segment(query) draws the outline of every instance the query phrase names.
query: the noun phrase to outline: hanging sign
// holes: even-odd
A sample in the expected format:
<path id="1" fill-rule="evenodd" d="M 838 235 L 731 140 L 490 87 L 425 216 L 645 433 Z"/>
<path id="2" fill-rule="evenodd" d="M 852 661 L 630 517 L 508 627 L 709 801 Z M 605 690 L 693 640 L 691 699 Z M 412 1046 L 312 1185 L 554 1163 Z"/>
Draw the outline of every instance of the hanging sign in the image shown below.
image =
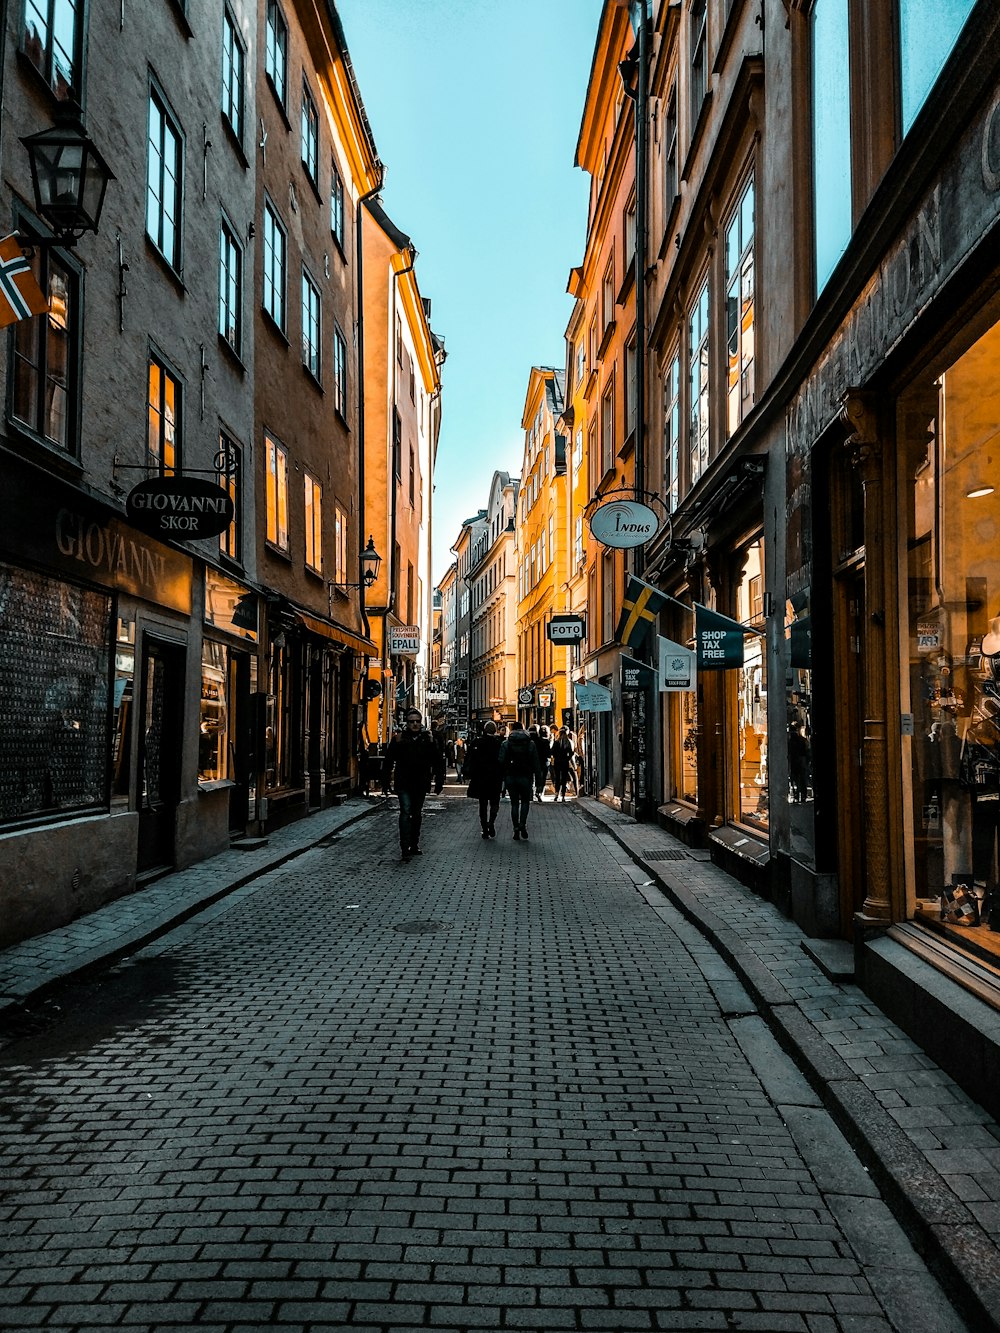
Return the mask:
<path id="1" fill-rule="evenodd" d="M 696 670 L 695 652 L 662 636 L 657 636 L 658 650 L 660 692 L 689 692 L 695 690 Z"/>
<path id="2" fill-rule="evenodd" d="M 575 683 L 574 688 L 577 707 L 580 712 L 612 712 L 611 691 L 605 687 L 598 684 L 587 684 Z"/>
<path id="3" fill-rule="evenodd" d="M 623 692 L 638 692 L 655 685 L 657 680 L 657 673 L 655 669 L 649 666 L 623 654 L 620 659 L 621 667 L 621 685 Z"/>
<path id="4" fill-rule="evenodd" d="M 418 626 L 390 626 L 388 631 L 390 656 L 415 656 L 419 655 L 421 644 L 420 630 Z"/>
<path id="5" fill-rule="evenodd" d="M 583 617 L 578 615 L 553 615 L 547 625 L 547 636 L 552 643 L 563 644 L 582 642 L 585 637 L 585 621 Z"/>
<path id="6" fill-rule="evenodd" d="M 518 690 L 518 704 L 521 706 L 531 706 L 534 702 L 534 692 L 532 688 L 528 687 L 523 687 Z"/>
<path id="7" fill-rule="evenodd" d="M 661 525 L 654 511 L 646 505 L 630 500 L 615 500 L 602 505 L 595 510 L 589 521 L 591 533 L 597 541 L 606 546 L 617 549 L 629 549 L 644 545 L 655 537 Z"/>
<path id="8" fill-rule="evenodd" d="M 136 527 L 155 536 L 184 540 L 206 538 L 221 535 L 234 520 L 234 506 L 231 496 L 218 485 L 203 478 L 183 476 L 159 476 L 140 482 L 129 492 L 125 502 L 128 518 Z"/>
<path id="9" fill-rule="evenodd" d="M 699 670 L 718 670 L 742 666 L 744 661 L 744 636 L 748 631 L 739 622 L 695 602 L 697 666 Z"/>
<path id="10" fill-rule="evenodd" d="M 554 703 L 555 697 L 554 691 L 550 690 L 539 690 L 538 695 L 538 706 L 543 709 L 547 709 L 552 707 Z"/>

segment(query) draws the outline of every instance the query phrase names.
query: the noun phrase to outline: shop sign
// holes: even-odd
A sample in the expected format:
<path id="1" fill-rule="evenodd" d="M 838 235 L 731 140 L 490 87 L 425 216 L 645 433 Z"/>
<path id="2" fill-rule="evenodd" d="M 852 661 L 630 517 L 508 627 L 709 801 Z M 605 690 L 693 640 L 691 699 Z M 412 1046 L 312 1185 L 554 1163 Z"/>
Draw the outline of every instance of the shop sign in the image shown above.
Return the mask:
<path id="1" fill-rule="evenodd" d="M 657 672 L 647 664 L 641 663 L 623 654 L 621 658 L 621 685 L 623 692 L 632 693 L 642 691 L 655 685 L 657 681 Z"/>
<path id="2" fill-rule="evenodd" d="M 540 690 L 538 693 L 538 706 L 543 709 L 547 709 L 553 707 L 555 696 L 554 691 L 550 690 Z"/>
<path id="3" fill-rule="evenodd" d="M 942 630 L 939 622 L 918 622 L 917 629 L 917 651 L 921 654 L 929 654 L 940 650 L 942 642 Z"/>
<path id="4" fill-rule="evenodd" d="M 232 524 L 235 512 L 231 496 L 220 486 L 203 478 L 183 476 L 159 476 L 139 482 L 129 493 L 125 500 L 126 514 L 134 525 L 156 537 L 185 540 L 208 538 L 220 535 Z"/>
<path id="5" fill-rule="evenodd" d="M 605 504 L 596 509 L 589 519 L 591 532 L 595 539 L 603 545 L 616 549 L 629 549 L 644 545 L 655 537 L 659 529 L 659 521 L 654 511 L 647 506 L 636 501 L 616 500 Z"/>
<path id="6" fill-rule="evenodd" d="M 695 602 L 697 667 L 701 670 L 716 670 L 742 666 L 744 661 L 744 636 L 747 631 L 739 622 L 703 606 Z"/>
<path id="7" fill-rule="evenodd" d="M 553 615 L 547 625 L 547 637 L 554 643 L 560 643 L 564 644 L 582 642 L 585 637 L 586 628 L 584 617 L 576 615 Z"/>
<path id="8" fill-rule="evenodd" d="M 611 690 L 599 684 L 587 684 L 575 683 L 574 687 L 577 709 L 581 712 L 612 712 Z"/>
<path id="9" fill-rule="evenodd" d="M 433 703 L 445 702 L 449 700 L 449 695 L 447 691 L 429 691 L 426 695 L 427 701 Z"/>
<path id="10" fill-rule="evenodd" d="M 534 691 L 530 688 L 522 688 L 518 690 L 518 704 L 522 706 L 529 706 L 533 704 L 534 700 Z"/>
<path id="11" fill-rule="evenodd" d="M 696 671 L 695 652 L 662 636 L 658 636 L 659 692 L 689 692 L 695 690 Z"/>
<path id="12" fill-rule="evenodd" d="M 389 656 L 418 656 L 421 646 L 421 639 L 419 626 L 391 626 L 388 631 L 389 639 Z"/>
<path id="13" fill-rule="evenodd" d="M 52 520 L 50 547 L 43 528 L 37 528 L 30 522 L 30 506 L 9 506 L 5 537 L 16 537 L 15 528 L 25 535 L 21 550 L 44 560 L 49 567 L 122 591 L 185 614 L 191 614 L 191 558 L 155 541 L 143 539 L 142 534 L 113 518 L 104 518 L 85 512 L 86 500 L 80 500 L 79 508 L 59 507 Z"/>

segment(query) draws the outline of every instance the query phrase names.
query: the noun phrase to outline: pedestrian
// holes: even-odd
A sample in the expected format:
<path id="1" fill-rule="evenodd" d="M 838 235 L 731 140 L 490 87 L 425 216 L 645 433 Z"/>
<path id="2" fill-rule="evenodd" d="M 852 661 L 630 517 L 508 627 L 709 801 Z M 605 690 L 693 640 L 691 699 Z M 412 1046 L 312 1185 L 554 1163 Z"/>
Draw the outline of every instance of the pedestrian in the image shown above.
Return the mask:
<path id="1" fill-rule="evenodd" d="M 547 727 L 543 725 L 537 729 L 533 727 L 529 730 L 535 733 L 532 738 L 538 754 L 541 776 L 536 783 L 535 794 L 535 800 L 541 803 L 543 791 L 546 783 L 551 753 L 551 744 Z"/>
<path id="2" fill-rule="evenodd" d="M 413 855 L 421 854 L 419 844 L 422 808 L 428 791 L 433 783 L 435 794 L 441 794 L 445 779 L 444 750 L 438 747 L 431 735 L 422 725 L 423 720 L 419 709 L 409 709 L 405 715 L 405 730 L 395 733 L 386 751 L 386 790 L 395 789 L 399 799 L 399 832 L 402 860 L 407 861 Z"/>
<path id="3" fill-rule="evenodd" d="M 526 820 L 531 801 L 533 785 L 537 786 L 543 778 L 536 745 L 518 720 L 510 724 L 509 735 L 501 746 L 499 757 L 502 774 L 511 803 L 511 813 L 514 840 L 527 840 Z"/>
<path id="4" fill-rule="evenodd" d="M 562 727 L 553 745 L 551 759 L 552 778 L 555 791 L 555 799 L 565 802 L 567 786 L 571 783 L 574 795 L 577 795 L 577 785 L 575 759 L 575 747 L 566 727 Z"/>
<path id="5" fill-rule="evenodd" d="M 485 723 L 482 734 L 471 744 L 466 760 L 466 772 L 470 779 L 468 795 L 479 798 L 479 815 L 483 839 L 496 838 L 495 823 L 501 798 L 502 776 L 499 755 L 503 741 L 497 733 L 497 725 L 491 720 Z"/>

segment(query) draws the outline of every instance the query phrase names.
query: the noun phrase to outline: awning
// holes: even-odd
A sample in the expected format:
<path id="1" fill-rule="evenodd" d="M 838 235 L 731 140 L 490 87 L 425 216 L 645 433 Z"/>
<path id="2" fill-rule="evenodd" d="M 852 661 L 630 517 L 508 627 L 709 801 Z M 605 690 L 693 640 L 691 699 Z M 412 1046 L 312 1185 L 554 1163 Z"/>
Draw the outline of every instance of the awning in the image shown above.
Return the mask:
<path id="1" fill-rule="evenodd" d="M 346 645 L 359 655 L 373 657 L 379 654 L 374 642 L 334 623 L 313 616 L 295 607 L 295 614 L 306 629 L 319 636 Z"/>

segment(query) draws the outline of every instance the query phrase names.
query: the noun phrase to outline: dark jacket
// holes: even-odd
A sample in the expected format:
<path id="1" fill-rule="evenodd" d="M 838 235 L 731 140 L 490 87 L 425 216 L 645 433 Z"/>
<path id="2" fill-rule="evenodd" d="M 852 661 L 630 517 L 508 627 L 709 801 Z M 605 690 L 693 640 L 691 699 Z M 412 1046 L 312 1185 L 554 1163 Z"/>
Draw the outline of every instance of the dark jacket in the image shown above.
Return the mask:
<path id="1" fill-rule="evenodd" d="M 531 736 L 523 730 L 516 730 L 511 732 L 500 748 L 499 759 L 504 780 L 508 783 L 522 781 L 529 785 L 534 782 L 541 783 L 543 772 L 536 746 Z"/>
<path id="2" fill-rule="evenodd" d="M 554 772 L 569 772 L 572 766 L 575 752 L 573 742 L 567 737 L 558 739 L 553 744 L 551 757 L 552 765 Z"/>
<path id="3" fill-rule="evenodd" d="M 537 751 L 542 773 L 546 772 L 551 752 L 551 744 L 548 737 L 543 737 L 540 733 L 531 737 Z"/>
<path id="4" fill-rule="evenodd" d="M 425 728 L 412 735 L 405 731 L 395 733 L 387 748 L 385 766 L 387 778 L 397 790 L 427 792 L 433 782 L 438 789 L 443 786 L 445 778 L 444 754 Z"/>
<path id="5" fill-rule="evenodd" d="M 467 753 L 465 764 L 465 775 L 470 781 L 472 795 L 488 795 L 499 792 L 502 782 L 502 774 L 500 762 L 500 753 L 504 740 L 498 735 L 483 735 L 478 737 Z"/>

